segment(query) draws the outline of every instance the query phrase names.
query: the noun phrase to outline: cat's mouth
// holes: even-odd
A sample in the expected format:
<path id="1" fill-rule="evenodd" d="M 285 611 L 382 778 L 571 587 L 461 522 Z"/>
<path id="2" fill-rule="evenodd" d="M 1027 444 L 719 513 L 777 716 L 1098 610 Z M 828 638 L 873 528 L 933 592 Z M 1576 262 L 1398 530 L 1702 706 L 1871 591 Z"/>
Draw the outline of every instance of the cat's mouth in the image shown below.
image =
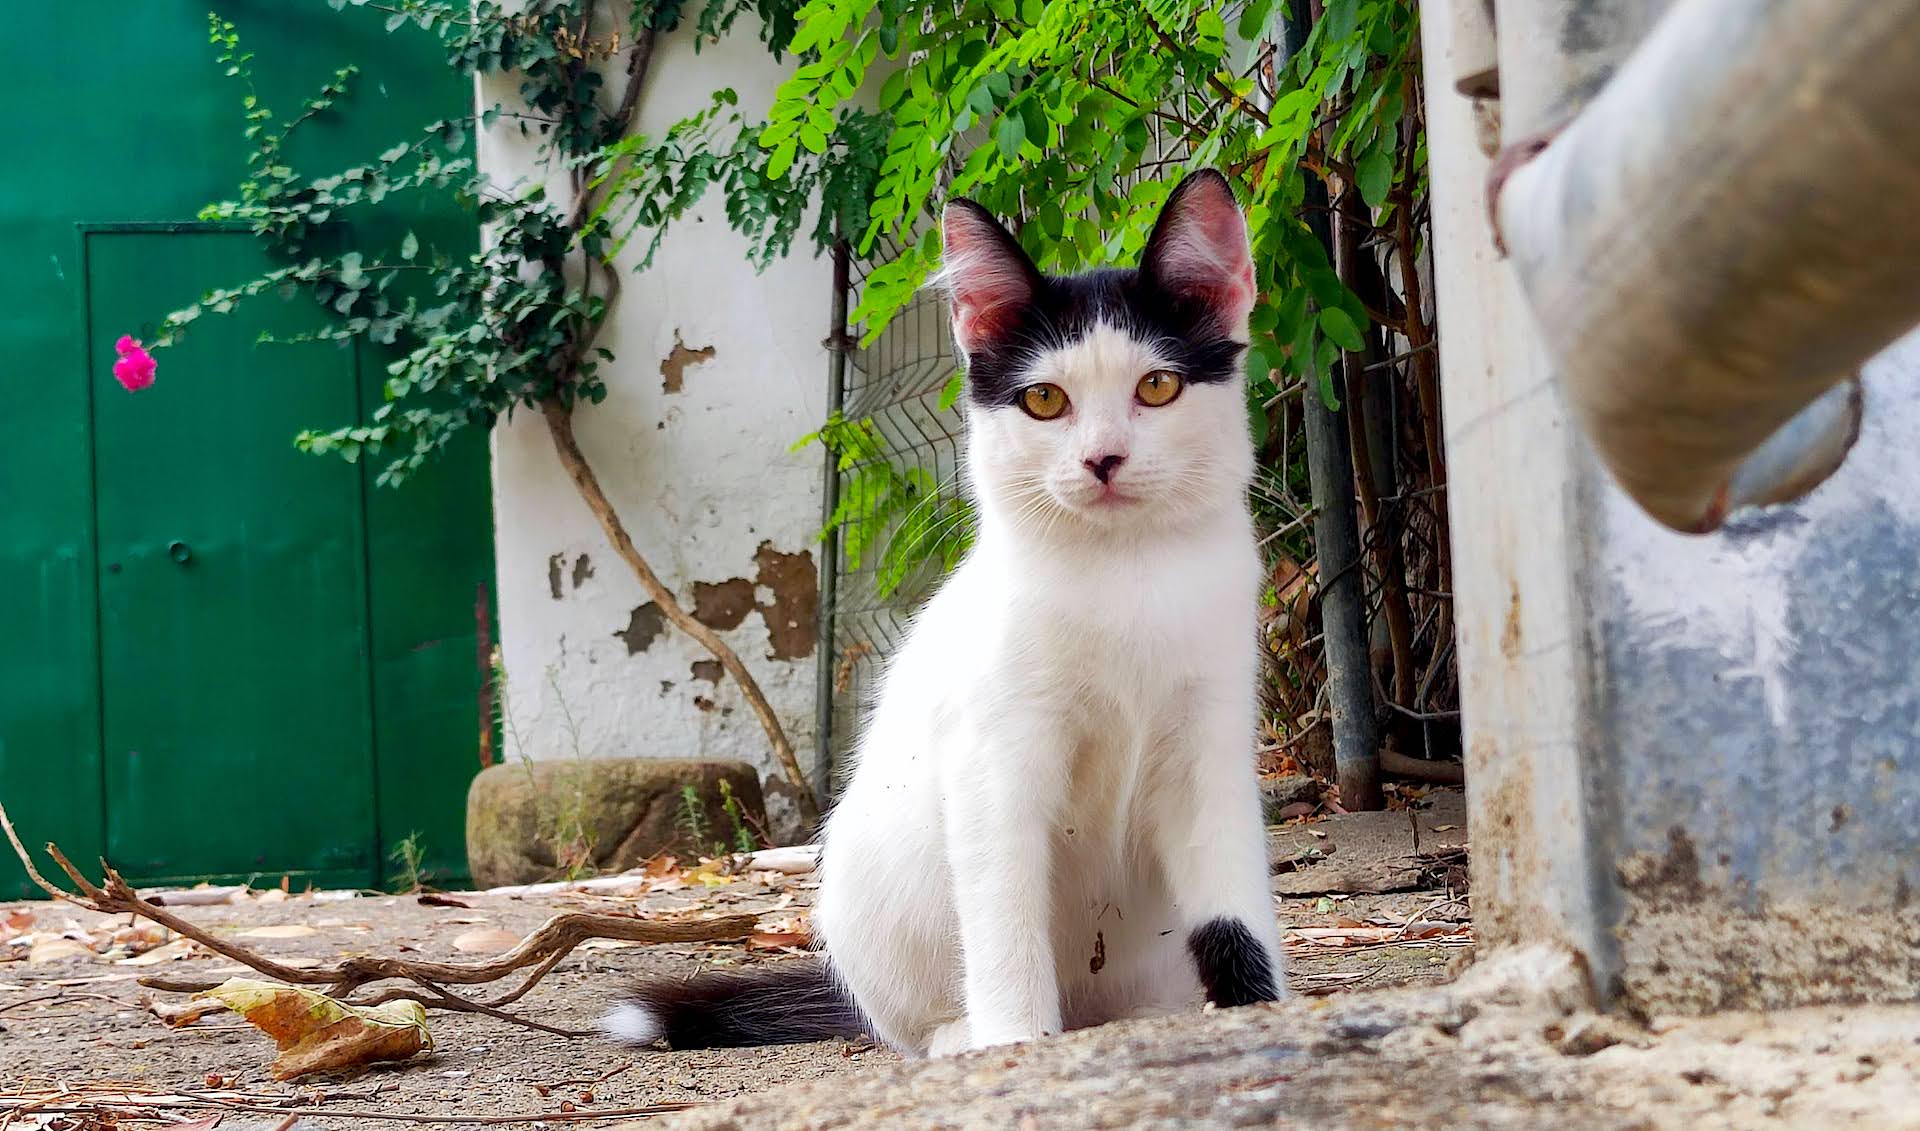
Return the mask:
<path id="1" fill-rule="evenodd" d="M 1112 483 L 1105 483 L 1081 500 L 1080 505 L 1086 508 L 1100 510 L 1119 508 L 1135 505 L 1142 501 L 1141 497 L 1131 493 Z"/>

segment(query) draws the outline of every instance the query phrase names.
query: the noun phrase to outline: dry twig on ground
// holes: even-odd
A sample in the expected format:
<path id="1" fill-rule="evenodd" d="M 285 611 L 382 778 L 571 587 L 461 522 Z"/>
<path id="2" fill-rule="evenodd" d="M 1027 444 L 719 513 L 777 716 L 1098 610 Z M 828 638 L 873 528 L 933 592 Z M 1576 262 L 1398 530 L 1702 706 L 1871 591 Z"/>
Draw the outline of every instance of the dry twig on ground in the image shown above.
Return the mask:
<path id="1" fill-rule="evenodd" d="M 102 885 L 89 880 L 50 842 L 45 851 L 75 887 L 71 892 L 47 880 L 37 869 L 1 804 L 0 826 L 32 881 L 55 899 L 105 914 L 130 914 L 148 919 L 210 950 L 285 984 L 323 987 L 326 995 L 358 1007 L 410 999 L 432 1009 L 482 1014 L 555 1035 L 583 1036 L 591 1033 L 546 1025 L 502 1008 L 520 999 L 580 944 L 594 937 L 646 943 L 676 943 L 736 940 L 750 936 L 758 918 L 745 913 L 698 920 L 656 920 L 578 912 L 557 914 L 507 952 L 482 963 L 450 963 L 356 954 L 326 966 L 304 969 L 282 963 L 213 933 L 143 898 L 104 860 Z M 464 998 L 446 987 L 493 983 L 528 967 L 532 970 L 516 987 L 489 999 Z M 177 992 L 202 992 L 217 984 L 147 976 L 140 983 L 151 988 Z M 350 995 L 377 982 L 406 982 L 406 986 L 387 986 L 357 1000 Z"/>

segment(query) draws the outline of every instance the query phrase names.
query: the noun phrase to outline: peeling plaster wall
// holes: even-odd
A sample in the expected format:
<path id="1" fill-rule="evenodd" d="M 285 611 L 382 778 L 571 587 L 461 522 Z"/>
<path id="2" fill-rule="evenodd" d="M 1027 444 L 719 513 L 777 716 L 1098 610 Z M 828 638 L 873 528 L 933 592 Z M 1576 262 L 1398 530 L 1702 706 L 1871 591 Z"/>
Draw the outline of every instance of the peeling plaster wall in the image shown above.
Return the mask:
<path id="1" fill-rule="evenodd" d="M 621 301 L 601 341 L 619 358 L 606 373 L 609 397 L 578 413 L 579 440 L 638 546 L 683 605 L 717 628 L 759 680 L 804 765 L 813 760 L 814 624 L 817 590 L 813 537 L 820 521 L 818 449 L 791 454 L 788 447 L 824 418 L 831 267 L 798 241 L 794 255 L 757 275 L 747 261 L 745 240 L 728 230 L 717 189 L 665 241 L 649 271 L 626 275 Z M 539 417 L 523 413 L 494 431 L 495 497 L 502 644 L 513 717 L 507 755 L 738 758 L 779 780 L 767 742 L 743 696 L 696 643 L 667 623 L 614 552 L 562 471 Z M 745 16 L 730 37 L 695 54 L 691 35 L 675 34 L 660 45 L 645 94 L 639 129 L 656 136 L 676 119 L 701 108 L 715 87 L 732 86 L 746 107 L 766 105 L 789 67 L 772 63 Z M 531 149 L 503 119 L 479 147 L 482 166 L 504 181 L 532 178 Z M 482 88 L 483 104 L 512 97 L 509 83 Z"/>

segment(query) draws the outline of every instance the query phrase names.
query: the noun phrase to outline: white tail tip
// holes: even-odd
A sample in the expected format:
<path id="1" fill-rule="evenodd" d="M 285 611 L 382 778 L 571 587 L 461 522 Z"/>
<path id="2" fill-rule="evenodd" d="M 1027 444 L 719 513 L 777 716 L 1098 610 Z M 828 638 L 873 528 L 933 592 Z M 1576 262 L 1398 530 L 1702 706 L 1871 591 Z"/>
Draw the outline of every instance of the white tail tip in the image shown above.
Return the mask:
<path id="1" fill-rule="evenodd" d="M 664 1029 L 654 1011 L 636 1003 L 625 1003 L 612 1010 L 601 1019 L 599 1027 L 604 1034 L 620 1042 L 637 1045 L 645 1045 L 653 1043 L 664 1035 Z"/>

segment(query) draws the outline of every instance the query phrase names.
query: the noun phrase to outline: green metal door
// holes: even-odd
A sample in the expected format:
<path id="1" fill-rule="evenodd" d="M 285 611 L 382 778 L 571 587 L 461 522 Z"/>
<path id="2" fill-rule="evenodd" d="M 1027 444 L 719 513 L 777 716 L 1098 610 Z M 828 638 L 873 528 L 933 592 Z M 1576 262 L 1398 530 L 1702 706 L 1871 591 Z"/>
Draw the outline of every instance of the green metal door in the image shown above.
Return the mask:
<path id="1" fill-rule="evenodd" d="M 140 879 L 234 877 L 362 884 L 377 880 L 396 844 L 411 842 L 441 884 L 463 875 L 465 786 L 479 767 L 492 569 L 487 436 L 477 429 L 399 491 L 373 487 L 378 468 L 295 452 L 294 432 L 361 421 L 380 400 L 390 353 L 370 346 L 252 346 L 259 330 L 306 327 L 312 304 L 264 296 L 225 318 L 201 318 L 180 346 L 161 352 L 155 386 L 129 395 L 109 375 L 117 335 L 151 336 L 152 322 L 211 288 L 239 284 L 261 268 L 252 239 L 190 222 L 206 202 L 233 197 L 248 160 L 242 89 L 215 64 L 202 0 L 68 0 L 10 6 L 9 83 L 20 105 L 0 183 L 0 359 L 0 795 L 28 845 L 54 840 L 82 867 L 103 856 Z M 219 0 L 256 56 L 258 98 L 284 121 L 343 65 L 361 68 L 352 93 L 296 135 L 289 155 L 313 176 L 367 160 L 437 120 L 472 113 L 473 85 L 446 64 L 443 45 L 411 24 L 388 33 L 388 12 L 309 0 Z M 343 217 L 342 240 L 393 245 L 406 233 L 458 256 L 478 242 L 475 216 L 442 195 L 396 194 L 378 209 Z M 0 851 L 0 900 L 36 893 L 8 852 Z"/>
<path id="2" fill-rule="evenodd" d="M 247 869 L 271 876 L 305 871 L 317 883 L 368 885 L 378 880 L 369 684 L 364 508 L 357 468 L 297 452 L 289 440 L 304 425 L 357 418 L 355 353 L 323 344 L 255 345 L 261 331 L 285 337 L 320 325 L 313 305 L 268 301 L 235 318 L 205 320 L 163 358 L 161 381 L 137 395 L 95 382 L 93 416 L 107 850 L 118 867 L 143 880 L 178 879 Z M 104 372 L 116 337 L 194 299 L 211 279 L 240 279 L 266 269 L 256 241 L 244 231 L 86 231 L 89 340 L 95 373 Z"/>

